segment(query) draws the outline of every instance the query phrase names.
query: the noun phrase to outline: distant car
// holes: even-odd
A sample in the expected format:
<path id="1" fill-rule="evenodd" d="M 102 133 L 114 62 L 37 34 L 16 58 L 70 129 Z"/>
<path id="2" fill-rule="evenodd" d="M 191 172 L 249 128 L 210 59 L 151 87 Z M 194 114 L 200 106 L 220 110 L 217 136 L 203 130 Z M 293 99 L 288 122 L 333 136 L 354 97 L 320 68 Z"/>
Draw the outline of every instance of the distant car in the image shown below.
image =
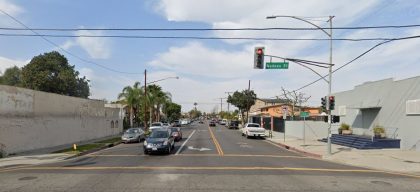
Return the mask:
<path id="1" fill-rule="evenodd" d="M 121 138 L 121 139 L 123 143 L 140 142 L 145 139 L 145 132 L 140 128 L 128 128 L 123 134 Z"/>
<path id="2" fill-rule="evenodd" d="M 265 137 L 265 129 L 258 124 L 256 123 L 247 123 L 242 130 L 242 135 L 247 137 L 248 138 L 253 136 L 256 137 Z"/>
<path id="3" fill-rule="evenodd" d="M 188 125 L 189 124 L 188 120 L 184 119 L 183 120 L 182 119 L 180 123 L 182 127 L 183 124 L 184 125 Z"/>
<path id="4" fill-rule="evenodd" d="M 170 124 L 168 123 L 162 123 L 162 127 L 165 128 L 170 128 Z"/>
<path id="5" fill-rule="evenodd" d="M 229 129 L 238 129 L 239 127 L 239 121 L 235 120 L 231 120 L 233 121 L 229 121 L 229 123 L 227 125 Z"/>
<path id="6" fill-rule="evenodd" d="M 151 124 L 149 130 L 158 129 L 164 128 L 163 125 L 163 123 L 159 122 L 155 122 Z"/>
<path id="7" fill-rule="evenodd" d="M 143 146 L 144 152 L 145 154 L 156 153 L 163 153 L 170 154 L 175 145 L 173 136 L 171 136 L 169 129 L 154 129 L 151 133 L 149 137 L 147 137 L 145 141 Z"/>
<path id="8" fill-rule="evenodd" d="M 170 127 L 171 134 L 174 138 L 175 141 L 179 141 L 182 140 L 182 133 L 180 128 L 178 128 L 172 127 L 171 129 Z"/>
<path id="9" fill-rule="evenodd" d="M 224 119 L 220 121 L 220 125 L 226 125 L 227 124 L 227 120 L 225 119 Z"/>
<path id="10" fill-rule="evenodd" d="M 212 121 L 209 122 L 209 126 L 214 127 L 216 126 L 216 122 L 212 120 Z"/>
<path id="11" fill-rule="evenodd" d="M 179 120 L 175 120 L 174 122 L 173 120 L 172 127 L 180 127 L 181 125 Z"/>

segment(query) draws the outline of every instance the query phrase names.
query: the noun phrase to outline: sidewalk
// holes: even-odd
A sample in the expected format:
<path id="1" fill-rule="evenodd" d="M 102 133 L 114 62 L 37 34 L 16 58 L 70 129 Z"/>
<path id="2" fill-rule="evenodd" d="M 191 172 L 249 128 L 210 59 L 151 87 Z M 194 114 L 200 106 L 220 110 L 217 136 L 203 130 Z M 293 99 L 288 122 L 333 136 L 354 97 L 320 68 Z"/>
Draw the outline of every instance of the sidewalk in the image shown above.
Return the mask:
<path id="1" fill-rule="evenodd" d="M 267 138 L 267 140 L 274 142 L 298 152 L 304 152 L 311 156 L 316 157 L 335 162 L 362 167 L 366 167 L 374 169 L 407 173 L 420 175 L 420 152 L 396 149 L 390 149 L 360 150 L 339 145 L 331 144 L 332 154 L 330 157 L 327 153 L 327 143 L 321 142 L 314 140 L 306 140 L 304 144 L 302 139 L 290 136 L 286 136 L 284 141 L 284 134 L 277 132 L 273 132 L 273 138 Z"/>
<path id="2" fill-rule="evenodd" d="M 73 156 L 74 155 L 62 153 L 58 153 L 56 154 L 51 154 L 31 155 L 19 156 L 13 157 L 1 158 L 0 161 L 0 168 L 8 168 L 18 166 L 29 165 L 33 165 L 49 163 L 57 162 Z"/>

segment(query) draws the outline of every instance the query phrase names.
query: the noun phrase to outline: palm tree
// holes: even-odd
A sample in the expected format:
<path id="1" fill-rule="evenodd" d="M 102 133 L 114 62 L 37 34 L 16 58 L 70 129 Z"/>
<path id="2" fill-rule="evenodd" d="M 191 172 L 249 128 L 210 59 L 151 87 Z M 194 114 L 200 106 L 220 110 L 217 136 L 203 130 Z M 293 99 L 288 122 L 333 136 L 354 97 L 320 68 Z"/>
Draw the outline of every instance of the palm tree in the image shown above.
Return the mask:
<path id="1" fill-rule="evenodd" d="M 148 92 L 147 99 L 149 106 L 151 117 L 154 120 L 160 120 L 160 110 L 163 104 L 168 101 L 171 101 L 171 94 L 168 92 L 163 92 L 161 87 L 157 85 L 149 85 L 148 88 L 149 91 Z"/>
<path id="2" fill-rule="evenodd" d="M 170 98 L 172 97 L 171 93 L 167 92 L 159 92 L 158 95 L 158 97 L 156 105 L 157 120 L 160 121 L 160 114 L 162 113 L 160 113 L 162 108 L 166 103 L 171 102 L 172 99 Z"/>
<path id="3" fill-rule="evenodd" d="M 119 98 L 121 102 L 129 107 L 130 111 L 130 127 L 133 127 L 134 109 L 135 107 L 138 108 L 142 95 L 142 90 L 140 86 L 140 82 L 135 82 L 133 86 L 127 86 L 123 88 L 122 92 L 118 95 L 118 100 Z"/>

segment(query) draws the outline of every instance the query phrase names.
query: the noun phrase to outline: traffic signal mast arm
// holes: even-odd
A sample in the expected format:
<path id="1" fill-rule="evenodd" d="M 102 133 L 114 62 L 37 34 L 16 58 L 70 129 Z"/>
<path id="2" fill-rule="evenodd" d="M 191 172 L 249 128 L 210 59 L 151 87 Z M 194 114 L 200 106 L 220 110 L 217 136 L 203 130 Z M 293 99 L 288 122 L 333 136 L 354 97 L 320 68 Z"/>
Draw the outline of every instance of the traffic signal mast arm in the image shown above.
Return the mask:
<path id="1" fill-rule="evenodd" d="M 311 65 L 323 68 L 328 68 L 329 65 L 333 65 L 335 64 L 330 64 L 321 62 L 306 60 L 290 58 L 285 58 L 277 56 L 269 55 L 263 55 L 268 57 L 279 58 L 285 60 L 290 61 L 297 64 L 310 70 L 316 74 L 320 77 L 325 81 L 328 83 L 330 82 L 323 76 L 319 73 L 313 69 L 305 65 Z"/>

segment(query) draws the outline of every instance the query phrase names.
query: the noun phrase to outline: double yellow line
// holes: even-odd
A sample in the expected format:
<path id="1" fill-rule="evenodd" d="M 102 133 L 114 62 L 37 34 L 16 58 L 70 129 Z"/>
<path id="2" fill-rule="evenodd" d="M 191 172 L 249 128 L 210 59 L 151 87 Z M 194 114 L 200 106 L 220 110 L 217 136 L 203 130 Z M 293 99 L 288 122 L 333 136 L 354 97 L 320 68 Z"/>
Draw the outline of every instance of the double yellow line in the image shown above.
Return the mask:
<path id="1" fill-rule="evenodd" d="M 211 137 L 215 145 L 218 152 L 219 156 L 223 156 L 224 154 L 224 153 L 219 143 L 214 135 L 214 134 L 210 127 L 208 127 Z"/>

